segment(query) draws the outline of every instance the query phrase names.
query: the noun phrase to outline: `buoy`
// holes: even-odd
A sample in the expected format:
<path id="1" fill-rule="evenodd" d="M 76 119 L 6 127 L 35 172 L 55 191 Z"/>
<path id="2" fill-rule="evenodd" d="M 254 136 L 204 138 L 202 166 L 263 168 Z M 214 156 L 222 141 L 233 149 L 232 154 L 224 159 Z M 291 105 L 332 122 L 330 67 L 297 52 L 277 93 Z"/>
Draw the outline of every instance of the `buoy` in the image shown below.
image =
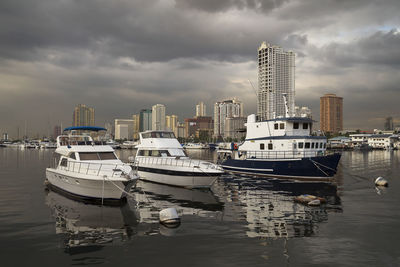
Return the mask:
<path id="1" fill-rule="evenodd" d="M 379 186 L 383 186 L 387 187 L 388 186 L 388 182 L 382 177 L 378 177 L 377 179 L 376 177 L 375 184 L 375 185 Z"/>
<path id="2" fill-rule="evenodd" d="M 180 218 L 175 208 L 166 208 L 168 209 L 164 209 L 159 212 L 159 219 L 160 223 L 167 227 L 171 227 L 172 228 L 176 227 L 180 225 Z"/>
<path id="3" fill-rule="evenodd" d="M 324 198 L 319 197 L 312 195 L 304 194 L 306 195 L 301 195 L 294 198 L 294 201 L 299 203 L 306 204 L 311 206 L 317 206 L 321 204 L 322 203 L 326 203 L 326 199 Z M 314 200 L 315 202 L 313 202 Z M 318 201 L 315 201 L 316 200 Z"/>

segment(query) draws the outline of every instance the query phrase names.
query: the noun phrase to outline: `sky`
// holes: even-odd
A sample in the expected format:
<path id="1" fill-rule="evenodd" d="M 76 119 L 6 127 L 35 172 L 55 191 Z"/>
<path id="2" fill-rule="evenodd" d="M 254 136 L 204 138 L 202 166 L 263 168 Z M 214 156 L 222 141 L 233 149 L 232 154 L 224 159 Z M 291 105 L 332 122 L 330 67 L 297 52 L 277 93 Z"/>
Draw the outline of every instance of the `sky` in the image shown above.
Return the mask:
<path id="1" fill-rule="evenodd" d="M 208 115 L 212 114 L 214 102 L 237 96 L 243 102 L 246 115 L 256 112 L 256 96 L 249 80 L 257 87 L 257 50 L 262 41 L 294 51 L 296 55 L 296 105 L 311 107 L 314 119 L 319 120 L 319 98 L 326 93 L 333 93 L 344 98 L 344 129 L 366 129 L 383 128 L 385 117 L 392 116 L 396 125 L 400 123 L 400 0 L 379 1 L 361 0 L 107 0 L 1 0 L 0 5 L 0 130 L 15 138 L 19 127 L 20 134 L 24 132 L 26 122 L 28 135 L 52 133 L 53 125 L 71 126 L 74 106 L 84 104 L 95 108 L 97 125 L 101 126 L 118 118 L 129 118 L 143 109 L 158 103 L 166 104 L 166 113 L 178 115 L 180 121 L 195 114 L 195 104 L 200 101 L 206 102 Z"/>

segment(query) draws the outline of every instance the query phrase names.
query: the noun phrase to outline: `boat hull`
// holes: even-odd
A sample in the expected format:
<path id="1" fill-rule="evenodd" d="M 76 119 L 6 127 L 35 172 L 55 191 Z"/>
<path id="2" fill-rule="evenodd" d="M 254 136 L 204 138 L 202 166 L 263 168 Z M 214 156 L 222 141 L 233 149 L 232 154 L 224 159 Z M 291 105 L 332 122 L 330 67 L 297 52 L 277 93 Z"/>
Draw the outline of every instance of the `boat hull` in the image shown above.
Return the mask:
<path id="1" fill-rule="evenodd" d="M 203 172 L 178 171 L 174 170 L 140 166 L 138 169 L 138 174 L 141 180 L 164 184 L 188 188 L 210 188 L 216 180 L 222 173 L 214 172 L 211 173 Z"/>
<path id="2" fill-rule="evenodd" d="M 221 167 L 230 172 L 247 174 L 270 177 L 304 180 L 320 180 L 331 179 L 336 174 L 337 168 L 341 155 L 337 153 L 325 156 L 319 156 L 306 158 L 290 159 L 246 159 L 242 160 L 238 159 L 228 159 L 222 162 Z"/>
<path id="3" fill-rule="evenodd" d="M 50 187 L 59 191 L 63 191 L 70 196 L 74 196 L 77 198 L 89 200 L 99 200 L 103 202 L 112 202 L 125 200 L 126 194 L 136 183 L 138 179 L 124 180 L 120 179 L 112 180 L 104 179 L 104 183 L 100 177 L 89 177 L 88 175 L 84 176 L 77 176 L 76 173 L 71 174 L 71 172 L 49 168 L 46 171 L 46 177 Z M 124 191 L 120 190 L 119 188 L 123 189 Z"/>

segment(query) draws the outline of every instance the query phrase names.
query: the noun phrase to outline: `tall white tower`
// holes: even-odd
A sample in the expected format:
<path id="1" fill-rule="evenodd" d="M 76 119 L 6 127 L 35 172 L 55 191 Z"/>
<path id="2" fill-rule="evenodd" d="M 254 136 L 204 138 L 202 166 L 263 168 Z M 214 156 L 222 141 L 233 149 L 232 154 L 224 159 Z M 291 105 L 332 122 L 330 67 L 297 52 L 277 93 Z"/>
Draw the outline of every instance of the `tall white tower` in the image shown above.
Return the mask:
<path id="1" fill-rule="evenodd" d="M 166 109 L 164 105 L 160 104 L 155 104 L 157 105 L 152 106 L 152 130 L 164 130 L 166 129 L 165 125 L 166 121 L 166 117 L 165 113 Z"/>
<path id="2" fill-rule="evenodd" d="M 206 106 L 203 102 L 199 102 L 196 106 L 196 117 L 202 117 L 206 116 Z"/>
<path id="3" fill-rule="evenodd" d="M 295 109 L 295 53 L 290 51 L 284 51 L 280 46 L 272 46 L 264 41 L 258 49 L 258 90 L 257 113 L 259 120 L 273 119 L 279 116 L 286 116 L 284 95 L 286 93 L 288 106 L 289 116 L 293 116 Z"/>

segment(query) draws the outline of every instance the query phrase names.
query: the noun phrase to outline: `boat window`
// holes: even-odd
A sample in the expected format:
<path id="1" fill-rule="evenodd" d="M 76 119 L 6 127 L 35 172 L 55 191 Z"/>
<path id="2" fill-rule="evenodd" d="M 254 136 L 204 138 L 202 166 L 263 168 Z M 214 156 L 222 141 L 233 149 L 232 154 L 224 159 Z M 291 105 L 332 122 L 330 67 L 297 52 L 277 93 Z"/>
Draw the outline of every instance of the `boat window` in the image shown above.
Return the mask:
<path id="1" fill-rule="evenodd" d="M 293 129 L 299 129 L 299 123 L 297 122 L 296 121 L 293 125 Z"/>
<path id="2" fill-rule="evenodd" d="M 304 143 L 303 142 L 299 142 L 298 145 L 299 149 L 303 149 L 304 145 Z"/>
<path id="3" fill-rule="evenodd" d="M 308 129 L 308 123 L 303 123 L 303 129 Z"/>
<path id="4" fill-rule="evenodd" d="M 293 149 L 297 149 L 297 144 L 295 143 L 293 143 Z"/>
<path id="5" fill-rule="evenodd" d="M 314 148 L 314 142 L 311 143 L 311 148 Z"/>
<path id="6" fill-rule="evenodd" d="M 67 167 L 67 162 L 68 162 L 66 158 L 63 158 L 61 161 L 60 166 Z"/>
<path id="7" fill-rule="evenodd" d="M 112 152 L 99 152 L 98 154 L 100 159 L 103 160 L 113 160 L 117 159 L 114 153 Z"/>
<path id="8" fill-rule="evenodd" d="M 261 143 L 260 146 L 260 150 L 264 150 L 265 148 L 265 144 Z"/>
<path id="9" fill-rule="evenodd" d="M 324 143 L 324 148 L 326 148 L 326 143 Z"/>
<path id="10" fill-rule="evenodd" d="M 323 143 L 320 143 L 320 148 L 323 148 Z"/>
<path id="11" fill-rule="evenodd" d="M 159 157 L 160 155 L 160 151 L 158 150 L 151 150 L 150 153 L 151 156 L 155 157 Z"/>
<path id="12" fill-rule="evenodd" d="M 151 137 L 150 133 L 143 133 L 142 136 L 142 138 L 150 138 Z"/>
<path id="13" fill-rule="evenodd" d="M 148 150 L 142 150 L 143 152 L 143 156 L 149 156 L 150 155 L 150 151 Z"/>
<path id="14" fill-rule="evenodd" d="M 277 130 L 278 130 L 278 123 L 275 123 L 274 125 L 274 129 Z"/>
<path id="15" fill-rule="evenodd" d="M 310 147 L 310 142 L 305 142 L 305 149 L 309 149 Z"/>
<path id="16" fill-rule="evenodd" d="M 280 123 L 280 129 L 284 129 L 285 128 L 285 124 L 284 123 Z"/>
<path id="17" fill-rule="evenodd" d="M 186 157 L 186 154 L 183 149 L 170 149 L 169 150 L 168 149 L 170 156 L 177 157 Z"/>
<path id="18" fill-rule="evenodd" d="M 160 153 L 162 157 L 165 157 L 170 156 L 168 151 L 166 150 L 161 150 Z"/>
<path id="19" fill-rule="evenodd" d="M 273 144 L 272 143 L 268 143 L 268 150 L 272 150 L 273 148 Z"/>
<path id="20" fill-rule="evenodd" d="M 99 160 L 98 154 L 95 152 L 80 152 L 79 154 L 80 160 Z"/>
<path id="21" fill-rule="evenodd" d="M 76 159 L 75 154 L 75 152 L 73 152 L 68 156 L 72 159 Z"/>

